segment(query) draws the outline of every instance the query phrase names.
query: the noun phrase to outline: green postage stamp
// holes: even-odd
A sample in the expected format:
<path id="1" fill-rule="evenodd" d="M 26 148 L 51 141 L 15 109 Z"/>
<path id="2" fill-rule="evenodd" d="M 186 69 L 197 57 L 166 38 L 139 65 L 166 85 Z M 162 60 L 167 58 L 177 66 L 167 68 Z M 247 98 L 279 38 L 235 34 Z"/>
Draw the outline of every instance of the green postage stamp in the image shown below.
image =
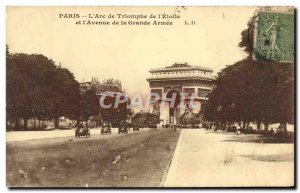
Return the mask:
<path id="1" fill-rule="evenodd" d="M 294 62 L 294 13 L 286 13 L 264 12 L 260 12 L 257 17 L 254 35 L 254 55 L 255 59 L 260 60 L 264 60 L 284 62 Z"/>

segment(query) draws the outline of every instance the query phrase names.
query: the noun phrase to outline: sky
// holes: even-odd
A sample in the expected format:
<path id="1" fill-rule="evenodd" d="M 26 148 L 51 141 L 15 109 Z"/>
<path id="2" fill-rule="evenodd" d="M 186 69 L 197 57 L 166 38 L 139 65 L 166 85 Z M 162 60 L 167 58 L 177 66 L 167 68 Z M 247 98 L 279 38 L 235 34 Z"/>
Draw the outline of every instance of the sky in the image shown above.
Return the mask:
<path id="1" fill-rule="evenodd" d="M 91 81 L 91 77 L 96 77 L 100 80 L 110 78 L 119 79 L 127 93 L 146 92 L 150 89 L 146 78 L 150 76 L 149 69 L 169 66 L 175 63 L 187 63 L 194 66 L 210 67 L 214 70 L 215 74 L 227 65 L 229 65 L 246 57 L 246 53 L 237 46 L 241 39 L 241 32 L 246 29 L 248 20 L 254 15 L 256 7 L 187 7 L 183 8 L 169 7 L 7 7 L 7 44 L 11 53 L 43 54 L 63 67 L 68 68 L 74 75 L 77 81 Z M 106 15 L 111 14 L 125 14 L 132 15 L 139 14 L 148 15 L 152 14 L 156 15 L 164 13 L 169 15 L 178 14 L 180 19 L 167 19 L 158 21 L 174 21 L 172 26 L 136 26 L 128 25 L 124 26 L 100 25 L 75 25 L 76 21 L 89 19 L 81 17 L 90 14 Z M 81 18 L 60 18 L 58 14 L 79 14 Z M 114 19 L 95 19 L 91 21 L 111 21 Z M 126 19 L 123 21 L 144 21 L 144 19 Z M 193 20 L 196 25 L 185 25 L 185 21 L 189 22 Z"/>

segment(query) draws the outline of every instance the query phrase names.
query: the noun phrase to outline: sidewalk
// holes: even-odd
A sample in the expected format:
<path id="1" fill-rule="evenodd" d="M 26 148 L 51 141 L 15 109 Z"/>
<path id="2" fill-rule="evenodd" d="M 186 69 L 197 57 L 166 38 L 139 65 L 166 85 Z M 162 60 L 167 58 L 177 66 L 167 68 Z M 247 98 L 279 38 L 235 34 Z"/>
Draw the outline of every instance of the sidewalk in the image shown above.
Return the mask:
<path id="1" fill-rule="evenodd" d="M 14 131 L 6 132 L 6 142 L 18 141 L 22 141 L 39 139 L 54 138 L 61 137 L 65 137 L 74 136 L 75 130 L 76 129 L 70 129 L 68 130 L 58 130 L 40 131 Z M 96 129 L 90 129 L 91 134 L 100 134 L 100 129 L 98 128 L 94 128 Z"/>
<path id="2" fill-rule="evenodd" d="M 196 129 L 183 129 L 176 148 L 175 153 L 164 184 L 165 187 L 232 187 L 255 186 L 292 186 L 294 177 L 293 149 L 294 144 L 274 144 L 252 143 L 230 142 L 223 141 L 233 138 L 234 134 L 222 133 L 214 133 Z M 244 135 L 243 137 L 248 137 Z"/>
<path id="3" fill-rule="evenodd" d="M 33 140 L 42 139 L 56 138 L 65 137 L 70 137 L 75 136 L 75 128 L 71 129 L 65 130 L 59 130 L 39 131 L 14 131 L 6 132 L 6 142 L 21 141 Z M 90 131 L 91 135 L 98 134 L 100 135 L 100 129 L 102 128 L 91 128 Z M 118 133 L 118 128 L 112 128 L 112 133 L 113 135 L 117 135 Z M 150 128 L 145 128 L 141 130 L 139 131 L 148 131 L 149 129 Z M 132 130 L 132 129 L 130 129 L 129 134 L 134 132 Z"/>

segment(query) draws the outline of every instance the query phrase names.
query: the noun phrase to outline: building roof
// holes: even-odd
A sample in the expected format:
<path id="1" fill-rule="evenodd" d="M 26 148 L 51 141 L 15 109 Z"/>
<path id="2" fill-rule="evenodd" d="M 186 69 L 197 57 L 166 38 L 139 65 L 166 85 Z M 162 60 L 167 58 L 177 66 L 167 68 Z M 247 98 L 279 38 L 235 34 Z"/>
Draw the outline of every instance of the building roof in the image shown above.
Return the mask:
<path id="1" fill-rule="evenodd" d="M 212 81 L 216 78 L 212 77 L 207 77 L 195 76 L 181 77 L 175 76 L 173 77 L 152 77 L 145 79 L 148 81 L 164 81 L 177 80 L 175 81 L 182 80 L 199 80 Z"/>
<path id="2" fill-rule="evenodd" d="M 184 71 L 197 70 L 209 72 L 213 72 L 213 70 L 211 68 L 199 66 L 191 66 L 186 63 L 176 63 L 171 66 L 170 66 L 163 68 L 154 68 L 150 69 L 149 73 L 158 72 L 163 72 L 180 71 Z"/>
<path id="3" fill-rule="evenodd" d="M 213 73 L 213 69 L 199 66 L 191 66 L 186 63 L 180 64 L 176 63 L 171 66 L 170 66 L 163 68 L 155 68 L 150 70 L 149 72 L 151 73 L 150 77 L 147 78 L 147 81 L 162 81 L 189 80 L 200 80 L 211 81 L 215 79 L 215 78 L 212 73 Z"/>

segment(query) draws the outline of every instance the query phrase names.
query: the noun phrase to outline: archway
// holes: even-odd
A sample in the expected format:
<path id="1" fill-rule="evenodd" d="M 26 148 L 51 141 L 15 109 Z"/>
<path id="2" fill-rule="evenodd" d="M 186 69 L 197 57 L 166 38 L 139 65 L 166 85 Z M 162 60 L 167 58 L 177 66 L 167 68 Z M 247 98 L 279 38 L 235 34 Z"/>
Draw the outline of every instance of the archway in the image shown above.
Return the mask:
<path id="1" fill-rule="evenodd" d="M 179 103 L 180 105 L 180 101 L 181 97 L 180 94 L 177 90 L 171 89 L 173 90 L 169 90 L 166 94 L 166 101 L 168 101 L 169 105 L 169 123 L 170 125 L 174 125 L 179 123 L 180 116 L 180 112 L 178 108 Z"/>

